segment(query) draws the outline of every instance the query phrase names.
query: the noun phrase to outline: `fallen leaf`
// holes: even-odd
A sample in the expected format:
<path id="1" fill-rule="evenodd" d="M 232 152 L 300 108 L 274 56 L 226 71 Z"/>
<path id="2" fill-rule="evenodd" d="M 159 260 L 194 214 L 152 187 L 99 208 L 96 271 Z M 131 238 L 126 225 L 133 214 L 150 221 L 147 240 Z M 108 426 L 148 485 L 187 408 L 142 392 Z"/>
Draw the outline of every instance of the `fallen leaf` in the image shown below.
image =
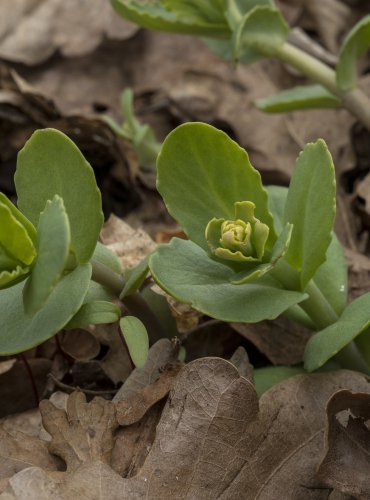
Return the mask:
<path id="1" fill-rule="evenodd" d="M 120 40 L 129 38 L 135 34 L 138 28 L 134 25 L 119 18 L 108 3 L 103 0 L 75 0 L 72 10 L 62 0 L 20 0 L 15 3 L 9 0 L 3 0 L 0 7 L 0 57 L 7 60 L 32 65 L 42 63 L 58 50 L 66 57 L 79 57 L 93 51 L 105 37 Z M 27 38 L 23 34 L 27 32 Z"/>
<path id="2" fill-rule="evenodd" d="M 345 389 L 334 394 L 327 405 L 327 424 L 325 452 L 325 456 L 319 467 L 318 476 L 325 486 L 338 490 L 359 500 L 366 500 L 370 498 L 370 431 L 367 424 L 370 419 L 370 395 L 366 393 L 353 393 Z"/>
<path id="3" fill-rule="evenodd" d="M 74 359 L 80 361 L 86 361 L 94 358 L 100 353 L 100 343 L 94 335 L 88 331 L 80 328 L 80 329 L 69 330 L 65 332 L 60 343 L 62 350 Z"/>
<path id="4" fill-rule="evenodd" d="M 349 274 L 349 293 L 350 301 L 370 291 L 370 260 L 367 256 L 355 251 L 345 248 L 345 256 L 347 261 Z"/>

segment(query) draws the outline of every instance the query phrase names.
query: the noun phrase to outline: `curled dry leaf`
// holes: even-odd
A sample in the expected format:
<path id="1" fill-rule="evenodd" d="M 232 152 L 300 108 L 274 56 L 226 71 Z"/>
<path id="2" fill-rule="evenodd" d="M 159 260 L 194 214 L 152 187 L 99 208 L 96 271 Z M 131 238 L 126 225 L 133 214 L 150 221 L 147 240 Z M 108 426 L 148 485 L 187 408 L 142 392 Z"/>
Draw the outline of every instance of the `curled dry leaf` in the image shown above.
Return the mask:
<path id="1" fill-rule="evenodd" d="M 327 405 L 327 417 L 328 421 L 326 435 L 326 453 L 318 471 L 318 476 L 325 486 L 338 490 L 359 500 L 365 500 L 370 498 L 370 431 L 367 424 L 370 419 L 370 393 L 353 393 L 347 390 L 342 390 L 334 394 Z"/>
<path id="2" fill-rule="evenodd" d="M 84 55 L 94 50 L 106 37 L 114 39 L 124 39 L 129 38 L 135 34 L 138 28 L 130 23 L 120 20 L 115 14 L 109 3 L 102 0 L 75 0 L 72 10 L 63 0 L 20 0 L 14 3 L 10 0 L 2 0 L 0 7 L 0 58 L 32 65 L 41 63 L 58 50 L 67 57 L 76 57 Z M 27 38 L 23 34 L 27 32 Z"/>
<path id="3" fill-rule="evenodd" d="M 65 353 L 66 353 L 74 359 L 78 361 L 85 361 L 90 360 L 96 357 L 100 350 L 100 343 L 94 335 L 88 331 L 81 328 L 77 329 L 69 330 L 65 332 L 61 341 L 61 347 Z"/>

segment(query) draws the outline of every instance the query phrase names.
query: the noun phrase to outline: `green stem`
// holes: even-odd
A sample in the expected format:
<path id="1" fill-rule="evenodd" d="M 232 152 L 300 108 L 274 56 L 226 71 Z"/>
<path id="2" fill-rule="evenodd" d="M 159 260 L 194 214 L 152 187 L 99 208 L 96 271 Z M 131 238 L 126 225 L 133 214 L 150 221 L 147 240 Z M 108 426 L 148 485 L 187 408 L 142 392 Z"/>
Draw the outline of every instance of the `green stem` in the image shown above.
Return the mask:
<path id="1" fill-rule="evenodd" d="M 370 130 L 370 98 L 358 88 L 345 91 L 341 90 L 337 85 L 336 80 L 336 74 L 334 70 L 320 61 L 298 48 L 287 42 L 277 49 L 276 57 L 298 70 L 298 71 L 312 80 L 321 84 L 340 99 L 343 106 L 349 111 Z"/>
<path id="2" fill-rule="evenodd" d="M 138 317 L 143 322 L 147 329 L 151 340 L 153 343 L 165 336 L 162 330 L 162 328 L 156 316 L 152 311 L 142 296 L 137 291 L 121 300 L 132 314 Z M 92 267 L 92 280 L 100 284 L 115 294 L 118 299 L 125 285 L 125 281 L 123 277 L 112 270 L 100 262 L 94 260 L 91 261 Z"/>
<path id="3" fill-rule="evenodd" d="M 298 304 L 306 313 L 315 325 L 318 331 L 322 330 L 338 321 L 339 317 L 320 289 L 312 279 L 305 290 L 309 297 L 305 300 Z M 355 342 L 353 341 L 346 346 L 334 357 L 340 364 L 344 368 L 359 371 L 370 374 L 370 369 Z M 295 290 L 299 290 L 298 281 L 298 273 L 286 261 L 282 260 L 274 270 L 272 274 L 286 289 Z"/>

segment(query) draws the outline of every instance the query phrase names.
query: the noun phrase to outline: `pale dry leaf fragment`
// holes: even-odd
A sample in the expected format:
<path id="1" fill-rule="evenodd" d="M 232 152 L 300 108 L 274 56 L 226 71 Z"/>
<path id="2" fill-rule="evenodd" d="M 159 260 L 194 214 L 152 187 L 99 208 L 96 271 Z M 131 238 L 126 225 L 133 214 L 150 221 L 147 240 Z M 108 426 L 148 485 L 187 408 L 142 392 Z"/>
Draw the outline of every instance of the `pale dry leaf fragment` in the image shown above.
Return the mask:
<path id="1" fill-rule="evenodd" d="M 104 0 L 74 0 L 73 6 L 61 0 L 19 0 L 15 2 L 11 0 L 2 0 L 0 7 L 0 58 L 32 65 L 41 63 L 58 50 L 67 57 L 78 57 L 93 51 L 106 37 L 119 40 L 129 38 L 135 34 L 138 28 L 134 25 L 119 18 L 114 12 L 109 3 Z"/>
<path id="2" fill-rule="evenodd" d="M 113 442 L 113 434 L 117 426 L 114 404 L 99 397 L 87 404 L 84 394 L 76 391 L 69 396 L 66 411 L 57 408 L 47 400 L 41 401 L 40 406 L 44 427 L 52 437 L 52 441 L 48 444 L 50 452 L 60 457 L 66 462 L 68 472 L 76 470 L 82 463 L 98 461 L 109 463 Z"/>
<path id="3" fill-rule="evenodd" d="M 370 291 L 370 259 L 365 255 L 347 248 L 344 248 L 345 256 L 347 261 L 349 274 L 349 296 L 351 301 L 360 296 Z"/>
<path id="4" fill-rule="evenodd" d="M 115 396 L 113 400 L 115 402 L 127 399 L 151 384 L 158 380 L 162 371 L 169 363 L 173 363 L 176 359 L 177 348 L 169 339 L 160 339 L 150 348 L 147 360 L 145 364 L 142 368 L 135 368 Z"/>
<path id="5" fill-rule="evenodd" d="M 319 467 L 318 476 L 324 485 L 338 490 L 359 500 L 367 500 L 370 496 L 370 431 L 368 425 L 370 418 L 370 393 L 353 393 L 345 389 L 334 394 L 327 405 L 327 417 L 328 421 L 326 433 L 325 456 Z"/>
<path id="6" fill-rule="evenodd" d="M 101 240 L 106 246 L 116 253 L 120 260 L 123 267 L 128 268 L 133 267 L 140 263 L 147 255 L 154 251 L 156 247 L 155 243 L 146 232 L 141 229 L 134 229 L 122 220 L 112 214 L 104 225 L 101 232 Z"/>

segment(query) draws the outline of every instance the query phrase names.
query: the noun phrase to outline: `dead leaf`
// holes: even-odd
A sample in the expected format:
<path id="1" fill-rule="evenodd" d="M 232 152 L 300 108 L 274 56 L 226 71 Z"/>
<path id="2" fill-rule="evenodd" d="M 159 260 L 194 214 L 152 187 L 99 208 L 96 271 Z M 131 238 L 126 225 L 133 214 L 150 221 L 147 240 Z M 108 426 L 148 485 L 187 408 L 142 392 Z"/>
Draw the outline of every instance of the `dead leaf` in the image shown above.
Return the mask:
<path id="1" fill-rule="evenodd" d="M 0 57 L 7 60 L 33 65 L 43 62 L 58 50 L 66 57 L 79 57 L 93 51 L 105 37 L 120 40 L 129 38 L 135 34 L 138 27 L 119 18 L 108 3 L 103 0 L 74 0 L 73 10 L 61 0 L 20 0 L 15 3 L 9 0 L 3 0 L 0 7 Z"/>
<path id="2" fill-rule="evenodd" d="M 249 362 L 249 357 L 246 350 L 240 345 L 233 354 L 231 358 L 230 357 L 230 362 L 236 367 L 240 375 L 248 380 L 253 383 L 253 365 Z"/>
<path id="3" fill-rule="evenodd" d="M 82 329 L 67 330 L 63 336 L 61 342 L 61 347 L 65 353 L 66 353 L 74 359 L 80 361 L 86 361 L 94 358 L 100 353 L 100 343 L 93 334 L 86 330 Z"/>
<path id="4" fill-rule="evenodd" d="M 116 408 L 117 421 L 122 426 L 128 426 L 138 422 L 153 405 L 162 399 L 168 394 L 172 387 L 180 369 L 181 365 L 179 364 L 166 367 L 157 380 L 138 391 L 125 399 L 117 401 Z"/>
<path id="5" fill-rule="evenodd" d="M 273 364 L 280 365 L 294 365 L 302 361 L 305 346 L 312 333 L 312 332 L 305 328 L 284 317 L 279 318 L 271 321 L 267 320 L 255 324 L 237 323 L 231 323 L 232 328 L 255 345 L 259 351 L 267 357 Z"/>
<path id="6" fill-rule="evenodd" d="M 112 214 L 104 225 L 101 232 L 101 239 L 104 244 L 113 251 L 114 251 L 119 258 L 123 267 L 133 267 L 140 263 L 144 258 L 156 248 L 156 245 L 146 232 L 140 229 L 135 230 L 122 220 Z"/>
<path id="7" fill-rule="evenodd" d="M 44 427 L 52 437 L 52 441 L 48 444 L 50 452 L 57 455 L 65 461 L 68 471 L 74 471 L 82 464 L 88 462 L 101 461 L 109 464 L 113 443 L 113 433 L 117 426 L 115 415 L 115 409 L 114 404 L 101 398 L 95 398 L 91 403 L 86 403 L 86 397 L 80 392 L 73 392 L 68 399 L 66 412 L 57 408 L 47 400 L 41 401 L 40 406 Z"/>
<path id="8" fill-rule="evenodd" d="M 173 363 L 176 359 L 177 348 L 169 339 L 160 339 L 150 348 L 147 360 L 145 364 L 142 368 L 135 368 L 112 400 L 116 402 L 126 400 L 156 381 L 159 378 L 162 371 L 168 363 Z"/>
<path id="9" fill-rule="evenodd" d="M 370 395 L 366 393 L 353 393 L 349 391 L 343 390 L 334 394 L 327 405 L 327 417 L 328 421 L 326 435 L 325 456 L 319 467 L 318 476 L 325 486 L 338 490 L 359 500 L 366 500 L 370 498 L 370 431 L 368 425 L 370 418 Z"/>
<path id="10" fill-rule="evenodd" d="M 349 296 L 351 301 L 360 296 L 370 291 L 370 259 L 366 256 L 352 250 L 345 248 L 345 256 L 347 261 L 349 273 Z"/>

